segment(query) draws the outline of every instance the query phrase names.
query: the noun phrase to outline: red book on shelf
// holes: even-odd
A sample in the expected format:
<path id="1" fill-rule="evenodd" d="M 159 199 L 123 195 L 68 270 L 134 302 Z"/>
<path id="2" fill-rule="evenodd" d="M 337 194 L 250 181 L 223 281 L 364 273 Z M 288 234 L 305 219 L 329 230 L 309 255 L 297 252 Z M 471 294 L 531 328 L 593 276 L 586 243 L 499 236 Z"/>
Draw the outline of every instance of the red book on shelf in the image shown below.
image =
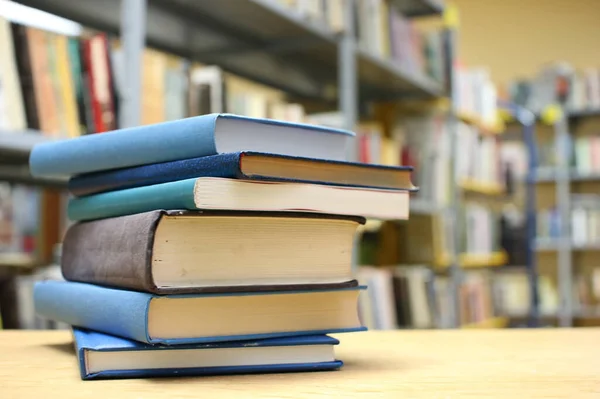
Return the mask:
<path id="1" fill-rule="evenodd" d="M 370 158 L 370 154 L 369 135 L 367 134 L 361 134 L 359 137 L 359 162 L 365 163 L 369 163 L 371 161 Z"/>
<path id="2" fill-rule="evenodd" d="M 95 129 L 96 133 L 104 132 L 116 129 L 116 121 L 113 100 L 111 71 L 109 63 L 108 48 L 108 40 L 106 34 L 99 34 L 83 41 L 84 60 L 86 69 L 89 74 L 89 89 L 91 100 L 91 106 Z"/>

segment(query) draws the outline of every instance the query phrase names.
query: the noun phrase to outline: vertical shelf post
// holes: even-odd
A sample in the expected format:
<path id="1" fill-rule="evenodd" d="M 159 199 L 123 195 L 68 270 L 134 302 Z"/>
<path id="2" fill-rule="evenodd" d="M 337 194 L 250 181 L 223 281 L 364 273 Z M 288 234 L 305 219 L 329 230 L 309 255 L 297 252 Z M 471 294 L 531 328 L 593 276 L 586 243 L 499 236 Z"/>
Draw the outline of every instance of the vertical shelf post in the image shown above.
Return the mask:
<path id="1" fill-rule="evenodd" d="M 454 327 L 460 327 L 460 322 L 461 318 L 460 311 L 460 289 L 462 282 L 462 271 L 459 263 L 460 243 L 460 239 L 462 232 L 462 226 L 458 217 L 461 199 L 462 191 L 459 185 L 459 178 L 457 175 L 457 162 L 458 126 L 459 122 L 457 109 L 454 82 L 455 84 L 455 57 L 456 29 L 453 25 L 449 25 L 446 30 L 446 53 L 448 58 L 447 73 L 447 85 L 450 98 L 450 108 L 448 117 L 449 125 L 451 164 L 450 163 L 451 177 L 450 203 L 446 213 L 446 219 L 450 224 L 453 234 L 451 238 L 451 261 L 449 269 L 450 283 L 450 292 L 454 319 L 452 325 Z"/>
<path id="2" fill-rule="evenodd" d="M 343 2 L 344 6 L 344 29 L 341 35 L 338 47 L 338 98 L 339 108 L 343 116 L 344 128 L 350 130 L 354 130 L 356 125 L 358 104 L 357 75 L 354 22 L 354 0 L 347 0 Z M 352 160 L 354 160 L 355 154 L 352 154 Z"/>
<path id="3" fill-rule="evenodd" d="M 122 0 L 121 7 L 121 40 L 123 45 L 124 55 L 124 72 L 122 100 L 121 122 L 122 127 L 131 127 L 138 126 L 141 122 L 141 96 L 142 60 L 145 43 L 147 0 Z"/>
<path id="4" fill-rule="evenodd" d="M 573 317 L 572 276 L 572 246 L 570 230 L 570 216 L 571 212 L 570 195 L 570 170 L 569 159 L 570 155 L 568 146 L 569 138 L 568 118 L 564 109 L 555 124 L 555 143 L 557 155 L 557 163 L 556 200 L 559 211 L 560 219 L 560 234 L 558 250 L 558 268 L 557 272 L 559 297 L 559 309 L 558 320 L 561 327 L 572 327 Z"/>

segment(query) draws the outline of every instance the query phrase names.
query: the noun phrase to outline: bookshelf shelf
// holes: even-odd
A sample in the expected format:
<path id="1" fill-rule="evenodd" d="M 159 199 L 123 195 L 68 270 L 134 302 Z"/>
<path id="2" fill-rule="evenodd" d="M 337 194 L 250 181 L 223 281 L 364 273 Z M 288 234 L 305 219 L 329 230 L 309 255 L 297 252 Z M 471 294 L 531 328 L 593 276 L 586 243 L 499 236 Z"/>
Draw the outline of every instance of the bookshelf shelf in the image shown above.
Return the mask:
<path id="1" fill-rule="evenodd" d="M 572 243 L 567 240 L 553 239 L 537 239 L 536 242 L 536 250 L 539 252 L 553 252 L 558 251 L 563 248 L 571 249 L 573 251 L 600 251 L 600 242 L 583 244 L 578 244 Z"/>
<path id="2" fill-rule="evenodd" d="M 502 134 L 505 129 L 504 123 L 501 118 L 498 118 L 498 123 L 492 125 L 485 123 L 476 115 L 468 113 L 462 112 L 457 112 L 457 118 L 461 121 L 467 124 L 477 127 L 480 132 L 485 135 L 495 135 Z"/>
<path id="3" fill-rule="evenodd" d="M 536 171 L 536 182 L 541 183 L 553 183 L 557 181 L 558 177 L 558 171 L 556 168 L 542 167 Z M 584 174 L 571 170 L 569 173 L 569 180 L 572 182 L 583 182 L 587 181 L 591 182 L 600 181 L 600 173 L 594 173 Z"/>
<path id="4" fill-rule="evenodd" d="M 424 75 L 419 75 L 406 70 L 392 61 L 375 55 L 364 49 L 357 49 L 358 59 L 358 69 L 361 86 L 365 87 L 366 95 L 373 98 L 390 99 L 406 97 L 427 98 L 436 98 L 444 95 L 444 91 L 441 84 Z"/>
<path id="5" fill-rule="evenodd" d="M 460 267 L 464 269 L 469 269 L 492 268 L 505 266 L 508 261 L 507 253 L 500 251 L 487 254 L 477 254 L 463 253 L 459 254 L 458 261 Z M 446 270 L 451 265 L 451 259 L 450 255 L 444 255 L 435 260 L 434 267 L 439 270 Z"/>
<path id="6" fill-rule="evenodd" d="M 460 327 L 466 329 L 487 329 L 500 328 L 504 328 L 508 325 L 509 321 L 508 317 L 494 317 L 478 322 L 465 324 Z"/>
<path id="7" fill-rule="evenodd" d="M 485 195 L 490 196 L 501 196 L 505 195 L 505 190 L 502 185 L 488 182 L 484 182 L 473 180 L 467 179 L 469 180 L 464 180 L 459 183 L 459 187 L 465 192 L 469 193 Z"/>
<path id="8" fill-rule="evenodd" d="M 326 89 L 327 84 L 336 81 L 336 68 L 323 67 L 323 61 L 334 62 L 337 56 L 337 37 L 323 25 L 303 18 L 274 1 L 262 0 L 239 1 L 235 0 L 205 1 L 181 1 L 149 0 L 147 6 L 146 41 L 147 45 L 179 56 L 219 65 L 225 70 L 260 83 L 265 84 L 302 97 L 334 100 Z M 121 24 L 121 7 L 123 0 L 108 0 L 100 2 L 93 0 L 83 0 L 75 2 L 68 0 L 18 0 L 19 3 L 75 21 L 92 28 L 112 33 L 119 33 Z"/>
<path id="9" fill-rule="evenodd" d="M 31 150 L 35 144 L 51 140 L 37 131 L 28 130 L 26 131 L 0 131 L 0 180 L 9 181 L 15 183 L 29 184 L 56 187 L 61 187 L 67 184 L 65 179 L 41 179 L 32 177 L 29 171 L 28 162 Z"/>
<path id="10" fill-rule="evenodd" d="M 508 257 L 506 253 L 501 251 L 488 254 L 472 254 L 464 253 L 459 256 L 459 261 L 462 268 L 469 269 L 473 268 L 496 267 L 500 267 L 506 265 L 508 261 Z"/>
<path id="11" fill-rule="evenodd" d="M 315 99 L 333 102 L 336 98 L 334 87 L 337 81 L 339 35 L 333 32 L 323 23 L 309 19 L 275 1 L 269 0 L 221 0 L 217 2 L 176 0 L 149 0 L 147 8 L 146 43 L 151 47 L 186 58 L 217 65 L 234 74 L 302 98 Z M 365 96 L 376 98 L 397 98 L 401 95 L 431 97 L 445 95 L 442 85 L 424 76 L 415 76 L 387 60 L 381 59 L 356 48 L 358 67 L 358 83 Z M 114 11 L 120 8 L 122 0 L 108 0 L 101 2 L 93 0 L 83 0 L 75 2 L 68 0 L 18 0 L 19 3 L 67 18 L 93 28 L 113 33 L 120 32 L 120 14 Z M 411 0 L 407 6 L 410 10 L 415 5 L 415 15 L 428 8 L 432 10 L 437 9 L 433 1 L 421 0 Z"/>
<path id="12" fill-rule="evenodd" d="M 0 266 L 5 267 L 32 269 L 36 267 L 39 263 L 36 258 L 32 254 L 20 253 L 0 253 Z"/>

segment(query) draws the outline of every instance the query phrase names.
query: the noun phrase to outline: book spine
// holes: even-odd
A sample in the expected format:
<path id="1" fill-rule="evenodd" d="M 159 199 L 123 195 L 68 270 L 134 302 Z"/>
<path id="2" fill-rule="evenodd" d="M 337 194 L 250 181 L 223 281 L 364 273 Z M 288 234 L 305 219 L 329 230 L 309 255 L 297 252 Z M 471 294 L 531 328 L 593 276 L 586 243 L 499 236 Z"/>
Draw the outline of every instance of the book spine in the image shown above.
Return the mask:
<path id="1" fill-rule="evenodd" d="M 13 24 L 12 27 L 15 52 L 21 85 L 21 89 L 24 101 L 27 124 L 28 128 L 36 130 L 40 128 L 38 114 L 34 84 L 33 80 L 32 69 L 27 29 L 24 25 Z"/>
<path id="2" fill-rule="evenodd" d="M 146 165 L 97 173 L 80 175 L 70 179 L 68 186 L 70 192 L 76 196 L 82 196 L 104 192 L 144 186 L 200 177 L 249 178 L 240 172 L 241 153 L 231 153 L 157 164 Z"/>
<path id="3" fill-rule="evenodd" d="M 106 288 L 94 285 L 69 282 L 47 281 L 37 283 L 34 288 L 34 301 L 36 313 L 45 318 L 106 333 L 113 335 L 148 343 L 149 339 L 147 333 L 147 315 L 151 294 L 115 289 Z"/>
<path id="4" fill-rule="evenodd" d="M 110 192 L 70 200 L 68 206 L 68 214 L 70 219 L 76 221 L 100 219 L 144 212 L 160 209 L 187 209 L 192 210 L 196 209 L 193 192 L 196 179 L 188 179 L 179 181 Z"/>
<path id="5" fill-rule="evenodd" d="M 156 287 L 153 281 L 151 270 L 152 254 L 155 232 L 162 214 L 161 210 L 151 212 L 103 220 L 75 224 L 68 231 L 64 240 L 61 265 L 63 276 L 68 280 L 130 289 L 138 291 L 156 292 Z"/>

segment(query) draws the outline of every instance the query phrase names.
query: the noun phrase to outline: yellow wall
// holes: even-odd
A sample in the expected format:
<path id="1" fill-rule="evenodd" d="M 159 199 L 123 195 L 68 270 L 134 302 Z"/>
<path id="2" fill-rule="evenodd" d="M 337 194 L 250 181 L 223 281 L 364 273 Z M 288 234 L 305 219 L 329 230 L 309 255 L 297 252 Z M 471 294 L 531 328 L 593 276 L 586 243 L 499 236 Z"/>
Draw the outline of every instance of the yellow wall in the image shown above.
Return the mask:
<path id="1" fill-rule="evenodd" d="M 533 77 L 544 63 L 560 60 L 567 61 L 576 68 L 600 67 L 600 0 L 453 0 L 460 12 L 460 30 L 458 44 L 459 59 L 468 66 L 488 66 L 494 81 L 502 86 L 515 77 Z"/>

